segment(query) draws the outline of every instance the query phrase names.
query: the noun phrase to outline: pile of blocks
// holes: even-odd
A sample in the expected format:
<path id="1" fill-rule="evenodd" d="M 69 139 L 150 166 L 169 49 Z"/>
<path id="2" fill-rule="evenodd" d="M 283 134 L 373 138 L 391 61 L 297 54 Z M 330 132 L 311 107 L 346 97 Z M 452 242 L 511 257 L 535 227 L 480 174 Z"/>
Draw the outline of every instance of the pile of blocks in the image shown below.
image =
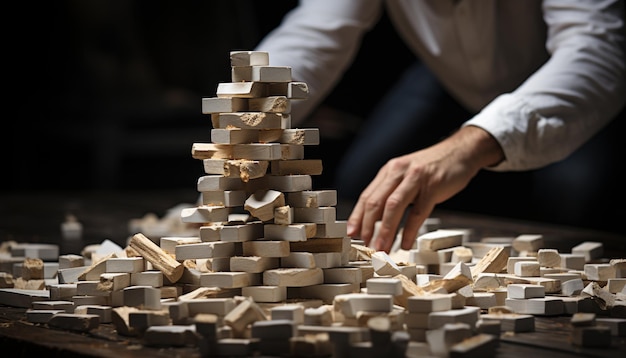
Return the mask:
<path id="1" fill-rule="evenodd" d="M 441 228 L 432 218 L 421 230 L 411 250 L 377 251 L 346 235 L 346 222 L 336 219 L 337 196 L 335 190 L 313 190 L 312 176 L 322 174 L 321 159 L 304 159 L 305 146 L 319 144 L 318 130 L 291 128 L 290 100 L 305 100 L 308 90 L 305 83 L 292 81 L 290 68 L 269 66 L 269 53 L 249 51 L 231 51 L 232 82 L 219 84 L 216 97 L 202 99 L 202 111 L 212 118 L 211 142 L 192 144 L 192 156 L 202 162 L 206 175 L 198 178 L 199 205 L 180 208 L 180 218 L 192 235 L 149 237 L 140 232 L 132 235 L 124 248 L 107 240 L 78 254 L 60 255 L 56 246 L 7 242 L 0 248 L 0 304 L 25 308 L 28 322 L 84 333 L 103 324 L 112 324 L 119 335 L 140 338 L 145 346 L 197 347 L 203 356 L 249 356 L 372 357 L 386 354 L 395 357 L 435 356 L 439 357 L 494 356 L 501 334 L 535 331 L 535 316 L 571 316 L 572 343 L 584 347 L 610 347 L 613 336 L 626 336 L 626 259 L 604 260 L 602 243 L 582 242 L 566 253 L 545 247 L 542 234 L 521 234 L 515 237 L 471 241 L 469 230 Z"/>

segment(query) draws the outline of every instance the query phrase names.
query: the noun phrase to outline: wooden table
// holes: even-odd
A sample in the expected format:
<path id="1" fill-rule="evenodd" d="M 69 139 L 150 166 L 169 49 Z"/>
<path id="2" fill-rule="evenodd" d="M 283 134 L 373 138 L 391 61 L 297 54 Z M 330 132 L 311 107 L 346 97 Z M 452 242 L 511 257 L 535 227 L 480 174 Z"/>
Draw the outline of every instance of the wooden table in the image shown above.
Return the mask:
<path id="1" fill-rule="evenodd" d="M 164 190 L 145 192 L 89 192 L 7 193 L 0 195 L 0 241 L 13 240 L 20 242 L 62 243 L 60 225 L 68 214 L 75 215 L 85 228 L 81 246 L 98 243 L 109 239 L 123 246 L 130 234 L 128 227 L 129 221 L 153 213 L 160 217 L 169 209 L 181 203 L 195 203 L 199 194 L 192 190 Z M 74 333 L 51 329 L 29 323 L 24 318 L 25 309 L 21 308 L 0 306 L 0 346 L 21 356 L 40 354 L 65 357 L 94 356 L 104 357 L 167 356 L 200 357 L 199 351 L 195 347 L 177 348 L 160 348 L 144 347 L 138 338 L 118 336 L 111 325 L 104 324 L 87 334 Z M 543 234 L 547 247 L 566 251 L 579 242 L 590 240 L 604 242 L 606 258 L 626 258 L 626 238 L 618 235 L 576 228 L 465 213 L 436 210 L 432 216 L 441 219 L 441 227 L 471 229 L 472 239 L 476 241 L 486 237 L 508 237 L 532 233 Z M 507 357 L 550 356 L 554 358 L 575 356 L 596 357 L 622 357 L 626 348 L 626 337 L 614 337 L 611 349 L 593 349 L 576 347 L 569 342 L 571 329 L 568 316 L 542 317 L 536 318 L 536 332 L 513 335 L 502 335 L 497 356 Z M 337 219 L 346 219 L 352 203 L 339 203 L 337 207 Z M 61 253 L 76 253 L 76 247 L 61 246 Z"/>

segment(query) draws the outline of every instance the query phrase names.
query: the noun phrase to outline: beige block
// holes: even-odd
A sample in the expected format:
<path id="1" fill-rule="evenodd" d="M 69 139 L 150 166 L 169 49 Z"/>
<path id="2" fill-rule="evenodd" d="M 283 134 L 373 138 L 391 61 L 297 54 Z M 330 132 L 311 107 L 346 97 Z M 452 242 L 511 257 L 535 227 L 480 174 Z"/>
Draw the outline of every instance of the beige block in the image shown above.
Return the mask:
<path id="1" fill-rule="evenodd" d="M 232 67 L 243 66 L 265 66 L 269 65 L 269 53 L 264 51 L 230 51 L 230 64 Z"/>
<path id="2" fill-rule="evenodd" d="M 316 159 L 300 159 L 298 160 L 286 160 L 272 161 L 270 171 L 272 175 L 321 175 L 323 170 L 322 160 Z M 304 190 L 310 190 L 309 188 Z"/>
<path id="3" fill-rule="evenodd" d="M 263 221 L 271 220 L 274 216 L 274 208 L 286 205 L 285 204 L 283 193 L 275 190 L 259 190 L 248 197 L 245 202 L 244 208 L 252 215 Z"/>
<path id="4" fill-rule="evenodd" d="M 249 99 L 248 102 L 249 110 L 252 111 L 264 112 L 287 113 L 291 113 L 291 104 L 290 100 L 285 96 L 268 96 L 270 97 L 253 98 Z M 223 111 L 226 112 L 236 112 L 234 111 Z"/>
<path id="5" fill-rule="evenodd" d="M 247 100 L 242 98 L 226 98 L 213 97 L 209 98 L 202 98 L 202 114 L 208 114 L 224 112 L 238 112 L 247 110 Z"/>
<path id="6" fill-rule="evenodd" d="M 268 270 L 263 273 L 263 285 L 277 286 L 298 287 L 320 284 L 324 282 L 324 275 L 322 269 L 318 268 L 280 268 L 276 269 Z"/>

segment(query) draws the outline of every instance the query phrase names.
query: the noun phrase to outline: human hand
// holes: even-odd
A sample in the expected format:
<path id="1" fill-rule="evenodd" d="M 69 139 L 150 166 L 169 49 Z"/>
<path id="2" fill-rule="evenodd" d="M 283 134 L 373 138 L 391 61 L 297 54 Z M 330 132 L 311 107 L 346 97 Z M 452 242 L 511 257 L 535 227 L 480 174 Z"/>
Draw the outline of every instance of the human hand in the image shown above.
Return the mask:
<path id="1" fill-rule="evenodd" d="M 348 220 L 348 236 L 359 237 L 368 245 L 373 239 L 375 223 L 380 220 L 381 224 L 375 242 L 375 249 L 389 252 L 395 238 L 397 230 L 406 210 L 410 206 L 403 231 L 401 248 L 407 250 L 412 247 L 420 226 L 430 215 L 436 205 L 452 197 L 464 189 L 481 168 L 496 164 L 505 158 L 502 149 L 494 138 L 484 130 L 473 126 L 468 126 L 462 128 L 451 136 L 435 145 L 400 157 L 393 158 L 382 167 L 374 179 L 361 194 Z"/>

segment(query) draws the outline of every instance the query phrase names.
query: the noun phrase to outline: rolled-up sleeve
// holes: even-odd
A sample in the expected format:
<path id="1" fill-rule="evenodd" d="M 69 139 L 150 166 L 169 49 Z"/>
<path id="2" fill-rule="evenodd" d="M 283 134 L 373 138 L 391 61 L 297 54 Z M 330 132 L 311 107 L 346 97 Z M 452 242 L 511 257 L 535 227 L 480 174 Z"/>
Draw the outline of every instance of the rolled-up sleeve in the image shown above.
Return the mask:
<path id="1" fill-rule="evenodd" d="M 305 101 L 298 101 L 292 104 L 292 122 L 297 123 L 305 116 L 327 95 L 353 60 L 361 43 L 362 35 L 370 29 L 380 18 L 382 7 L 381 0 L 301 0 L 298 5 L 286 15 L 281 24 L 264 38 L 255 49 L 259 51 L 269 51 L 271 66 L 291 66 L 294 81 L 307 82 L 311 96 Z"/>
<path id="2" fill-rule="evenodd" d="M 489 169 L 499 171 L 536 169 L 566 158 L 610 122 L 624 105 L 626 100 L 626 65 L 624 31 L 624 1 L 602 1 L 598 0 L 560 1 L 543 1 L 544 19 L 548 27 L 546 47 L 550 55 L 550 59 L 515 90 L 497 97 L 464 125 L 474 125 L 484 129 L 493 135 L 503 148 L 506 159 L 498 165 Z"/>

